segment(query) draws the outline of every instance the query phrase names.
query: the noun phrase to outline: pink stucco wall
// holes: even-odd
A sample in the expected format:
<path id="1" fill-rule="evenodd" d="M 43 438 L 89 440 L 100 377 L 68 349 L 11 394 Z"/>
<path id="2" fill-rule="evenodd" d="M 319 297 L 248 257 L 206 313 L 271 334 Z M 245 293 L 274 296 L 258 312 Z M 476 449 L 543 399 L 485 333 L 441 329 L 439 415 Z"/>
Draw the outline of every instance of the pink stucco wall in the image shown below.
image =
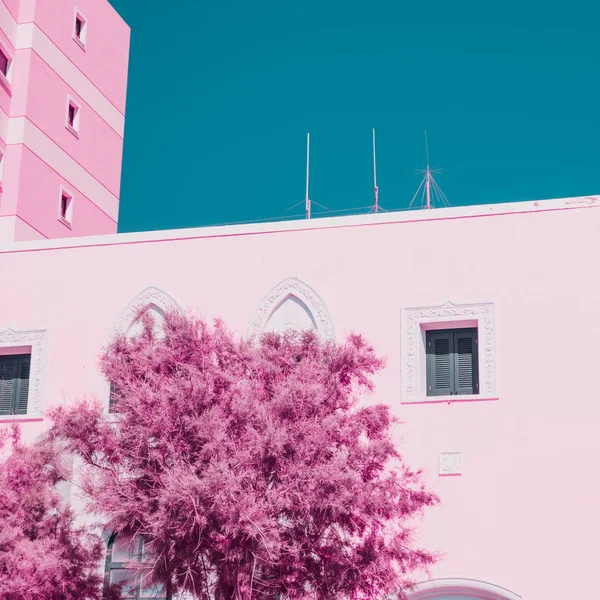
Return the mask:
<path id="1" fill-rule="evenodd" d="M 397 432 L 403 455 L 413 467 L 423 467 L 427 481 L 441 495 L 441 506 L 427 513 L 421 532 L 421 543 L 444 554 L 431 576 L 472 578 L 502 585 L 527 599 L 593 597 L 587 576 L 595 571 L 600 522 L 595 516 L 600 496 L 595 477 L 599 447 L 600 406 L 591 387 L 598 362 L 597 338 L 600 334 L 600 314 L 595 305 L 598 296 L 597 255 L 600 226 L 600 197 L 582 199 L 422 212 L 320 220 L 314 222 L 123 235 L 63 243 L 55 241 L 5 247 L 0 253 L 3 288 L 0 330 L 48 330 L 49 350 L 44 389 L 45 407 L 71 402 L 87 393 L 105 397 L 106 387 L 97 369 L 97 357 L 126 306 L 141 291 L 152 285 L 169 294 L 185 309 L 208 318 L 221 317 L 241 336 L 253 321 L 258 304 L 277 283 L 291 276 L 303 281 L 322 298 L 333 319 L 337 340 L 356 330 L 364 334 L 389 364 L 378 382 L 374 401 L 387 402 L 404 424 Z M 406 308 L 438 306 L 450 301 L 456 304 L 493 303 L 495 314 L 497 399 L 462 402 L 404 403 L 401 372 L 407 357 L 402 345 L 402 313 Z M 453 477 L 438 476 L 439 453 L 449 451 L 463 453 L 462 475 Z M 47 420 L 24 422 L 26 437 L 32 439 L 48 426 Z"/>
<path id="2" fill-rule="evenodd" d="M 101 210 L 78 189 L 49 167 L 27 148 L 22 145 L 21 168 L 21 176 L 19 182 L 19 199 L 16 212 L 28 223 L 51 238 L 60 237 L 71 237 L 85 235 L 96 235 L 109 232 L 115 234 L 118 224 Z M 72 230 L 65 226 L 58 219 L 61 185 L 68 192 L 73 194 L 73 211 Z"/>
<path id="3" fill-rule="evenodd" d="M 6 6 L 12 15 L 15 20 L 19 21 L 19 7 L 21 3 L 21 0 L 1 0 Z"/>
<path id="4" fill-rule="evenodd" d="M 129 28 L 106 0 L 83 0 L 76 4 L 72 1 L 28 0 L 4 3 L 0 0 L 0 39 L 13 59 L 8 86 L 0 86 L 0 146 L 7 146 L 2 192 L 0 196 L 0 216 L 17 215 L 20 224 L 14 227 L 4 225 L 0 233 L 0 244 L 42 235 L 48 238 L 116 232 L 120 185 L 129 41 Z M 69 229 L 59 222 L 56 208 L 61 184 L 78 193 L 79 201 L 73 215 L 73 228 Z M 68 97 L 79 106 L 79 137 L 74 135 L 65 127 Z M 76 7 L 87 20 L 85 51 L 73 38 Z M 28 160 L 29 172 L 17 161 Z M 19 50 L 13 50 L 18 36 L 21 41 Z"/>
<path id="5" fill-rule="evenodd" d="M 21 170 L 24 151 L 24 146 L 20 144 L 18 145 L 10 145 L 6 147 L 4 161 L 4 166 L 5 174 L 10 174 L 10 176 L 5 176 L 2 186 L 2 191 L 0 197 L 0 216 L 17 215 L 17 210 L 19 195 L 19 183 L 22 175 Z"/>
<path id="6" fill-rule="evenodd" d="M 65 87 L 64 81 L 36 55 L 32 52 L 26 110 L 26 115 L 33 123 L 98 180 L 116 196 L 119 196 L 123 139 L 74 91 Z M 81 114 L 80 134 L 78 139 L 65 127 L 68 94 L 80 106 Z M 40 98 L 44 98 L 44 102 L 40 102 Z"/>
<path id="7" fill-rule="evenodd" d="M 55 0 L 36 0 L 34 22 L 62 51 L 107 97 L 124 115 L 125 108 L 130 31 L 128 26 L 107 1 L 89 0 L 62 0 L 58 8 Z M 75 7 L 83 13 L 88 23 L 86 49 L 84 52 L 72 39 Z"/>

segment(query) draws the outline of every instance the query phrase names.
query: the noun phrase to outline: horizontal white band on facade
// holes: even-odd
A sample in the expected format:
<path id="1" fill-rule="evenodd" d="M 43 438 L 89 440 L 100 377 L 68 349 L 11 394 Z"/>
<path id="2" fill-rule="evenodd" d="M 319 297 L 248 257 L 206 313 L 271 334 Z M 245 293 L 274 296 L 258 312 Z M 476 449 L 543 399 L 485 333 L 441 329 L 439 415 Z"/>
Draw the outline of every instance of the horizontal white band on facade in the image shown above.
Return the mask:
<path id="1" fill-rule="evenodd" d="M 18 26 L 15 19 L 8 9 L 4 3 L 0 0 L 0 28 L 4 33 L 8 39 L 10 43 L 14 46 L 16 41 Z"/>
<path id="2" fill-rule="evenodd" d="M 14 215 L 8 215 L 6 216 L 0 215 L 0 244 L 7 243 L 12 243 L 15 238 L 16 223 L 17 217 Z"/>
<path id="3" fill-rule="evenodd" d="M 27 231 L 27 239 L 30 241 L 37 241 L 48 239 L 23 219 L 16 215 L 0 215 L 0 244 L 13 243 L 17 235 L 22 238 L 24 231 Z"/>
<path id="4" fill-rule="evenodd" d="M 7 145 L 23 144 L 67 181 L 76 188 L 94 204 L 114 220 L 117 221 L 119 200 L 97 180 L 44 133 L 25 117 L 9 118 L 8 133 L 6 141 Z"/>
<path id="5" fill-rule="evenodd" d="M 67 84 L 82 99 L 122 138 L 124 134 L 124 116 L 108 99 L 71 61 L 34 23 L 17 24 L 14 18 L 1 0 L 0 2 L 0 27 L 16 50 L 31 49 L 39 55 Z"/>
<path id="6" fill-rule="evenodd" d="M 0 139 L 6 142 L 8 134 L 8 130 L 9 118 L 2 108 L 0 108 Z"/>

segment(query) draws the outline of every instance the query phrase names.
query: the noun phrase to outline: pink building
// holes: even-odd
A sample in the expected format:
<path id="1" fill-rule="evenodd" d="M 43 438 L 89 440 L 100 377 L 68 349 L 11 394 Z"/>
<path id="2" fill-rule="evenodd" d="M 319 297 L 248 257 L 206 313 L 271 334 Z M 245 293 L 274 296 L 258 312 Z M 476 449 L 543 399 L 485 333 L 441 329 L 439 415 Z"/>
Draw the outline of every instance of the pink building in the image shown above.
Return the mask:
<path id="1" fill-rule="evenodd" d="M 323 337 L 341 339 L 352 331 L 361 331 L 389 361 L 377 384 L 376 400 L 389 403 L 404 425 L 398 432 L 402 451 L 411 465 L 424 468 L 428 482 L 441 497 L 441 506 L 428 512 L 422 526 L 422 543 L 445 554 L 432 573 L 434 580 L 417 597 L 503 599 L 589 597 L 591 585 L 583 574 L 594 572 L 600 520 L 595 517 L 600 494 L 595 478 L 600 407 L 589 387 L 599 359 L 595 341 L 600 334 L 600 317 L 595 306 L 598 238 L 600 231 L 600 197 L 579 198 L 277 223 L 11 243 L 0 248 L 3 287 L 0 305 L 0 347 L 5 361 L 30 360 L 29 389 L 3 404 L 2 424 L 19 421 L 31 440 L 48 428 L 43 413 L 51 406 L 71 403 L 84 394 L 95 394 L 108 405 L 108 387 L 97 369 L 97 355 L 115 331 L 127 331 L 137 308 L 150 305 L 157 315 L 170 308 L 192 311 L 207 318 L 222 317 L 240 336 L 293 326 L 315 328 Z"/>
<path id="2" fill-rule="evenodd" d="M 1 0 L 0 5 L 0 243 L 39 239 L 115 233 L 117 228 L 130 29 L 106 0 Z"/>
<path id="3" fill-rule="evenodd" d="M 150 307 L 158 318 L 168 309 L 191 311 L 208 319 L 221 316 L 240 336 L 293 327 L 313 328 L 324 338 L 341 340 L 352 331 L 362 332 L 388 361 L 373 400 L 389 403 L 404 425 L 397 430 L 400 447 L 410 465 L 424 469 L 428 483 L 441 496 L 441 505 L 425 514 L 421 544 L 444 555 L 413 596 L 413 600 L 525 600 L 593 597 L 600 490 L 594 478 L 599 450 L 600 405 L 590 387 L 598 361 L 598 242 L 600 234 L 600 196 L 264 224 L 115 235 L 129 30 L 104 0 L 84 0 L 76 7 L 64 0 L 62 13 L 51 0 L 0 1 L 1 46 L 6 75 L 0 78 L 0 136 L 3 146 L 3 190 L 0 200 L 0 373 L 0 428 L 20 421 L 26 438 L 33 440 L 47 429 L 46 409 L 94 394 L 108 407 L 109 389 L 98 370 L 97 355 L 116 331 L 131 331 L 137 308 Z M 119 543 L 110 546 L 106 565 L 111 577 L 118 579 Z"/>

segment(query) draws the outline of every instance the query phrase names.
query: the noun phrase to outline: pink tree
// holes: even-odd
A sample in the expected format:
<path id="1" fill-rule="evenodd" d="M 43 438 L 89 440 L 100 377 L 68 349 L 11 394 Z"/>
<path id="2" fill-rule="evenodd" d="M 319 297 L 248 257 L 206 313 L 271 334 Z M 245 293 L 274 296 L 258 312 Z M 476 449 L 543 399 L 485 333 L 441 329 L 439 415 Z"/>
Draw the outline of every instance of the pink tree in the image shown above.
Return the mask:
<path id="1" fill-rule="evenodd" d="M 72 511 L 64 505 L 56 489 L 58 483 L 65 480 L 66 475 L 62 467 L 60 453 L 52 443 L 42 443 L 32 446 L 24 446 L 19 439 L 19 428 L 13 427 L 11 436 L 6 431 L 0 432 L 0 451 L 7 441 L 12 436 L 12 453 L 0 463 L 0 597 L 4 600 L 98 600 L 101 596 L 102 580 L 98 573 L 98 565 L 103 552 L 103 542 L 86 527 L 75 527 Z M 106 597 L 116 597 L 117 590 L 112 590 Z"/>
<path id="2" fill-rule="evenodd" d="M 144 566 L 148 579 L 163 584 L 166 598 L 181 590 L 203 599 L 229 600 L 262 597 L 369 599 L 404 590 L 411 582 L 411 573 L 428 567 L 436 558 L 429 552 L 412 546 L 414 518 L 438 499 L 420 484 L 420 474 L 405 466 L 391 439 L 392 416 L 387 405 L 358 407 L 358 394 L 373 391 L 372 378 L 384 365 L 360 336 L 351 336 L 344 344 L 322 343 L 311 333 L 269 334 L 258 344 L 234 340 L 219 321 L 213 329 L 194 319 L 168 314 L 163 334 L 156 334 L 150 315 L 142 313 L 143 333 L 131 339 L 122 336 L 114 340 L 101 360 L 106 377 L 114 384 L 116 415 L 109 418 L 98 405 L 84 402 L 72 409 L 55 411 L 54 436 L 62 438 L 89 467 L 83 484 L 94 510 L 106 515 L 114 532 L 141 534 L 152 560 Z"/>

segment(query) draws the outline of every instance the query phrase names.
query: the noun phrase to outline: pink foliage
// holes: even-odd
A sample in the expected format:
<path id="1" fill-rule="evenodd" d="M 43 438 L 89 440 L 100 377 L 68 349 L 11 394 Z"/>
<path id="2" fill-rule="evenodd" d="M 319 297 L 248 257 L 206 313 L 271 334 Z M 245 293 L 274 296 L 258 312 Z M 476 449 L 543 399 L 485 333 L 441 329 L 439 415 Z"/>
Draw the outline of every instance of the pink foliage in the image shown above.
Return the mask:
<path id="1" fill-rule="evenodd" d="M 95 600 L 100 598 L 102 590 L 98 567 L 103 551 L 103 542 L 84 527 L 75 527 L 71 510 L 63 504 L 55 486 L 66 479 L 60 453 L 53 444 L 45 442 L 32 446 L 24 446 L 19 440 L 19 431 L 16 426 L 12 431 L 12 453 L 0 463 L 0 597 L 4 600 Z M 9 437 L 5 435 L 0 440 L 0 450 Z"/>
<path id="2" fill-rule="evenodd" d="M 151 578 L 166 585 L 167 597 L 182 589 L 202 599 L 230 600 L 263 597 L 369 599 L 405 589 L 415 571 L 426 569 L 435 559 L 432 553 L 413 547 L 412 528 L 422 509 L 438 501 L 420 482 L 420 474 L 405 467 L 390 437 L 393 420 L 387 405 L 358 407 L 358 394 L 373 391 L 372 377 L 384 364 L 360 336 L 351 336 L 344 344 L 322 343 L 311 333 L 269 334 L 258 344 L 235 340 L 219 321 L 214 328 L 191 318 L 167 314 L 164 336 L 155 334 L 150 314 L 143 314 L 144 331 L 137 337 L 115 339 L 102 358 L 104 372 L 114 386 L 118 414 L 109 418 L 98 405 L 83 402 L 73 409 L 54 412 L 54 435 L 62 438 L 88 465 L 84 486 L 91 500 L 91 508 L 106 515 L 114 532 L 141 533 L 153 556 Z"/>

